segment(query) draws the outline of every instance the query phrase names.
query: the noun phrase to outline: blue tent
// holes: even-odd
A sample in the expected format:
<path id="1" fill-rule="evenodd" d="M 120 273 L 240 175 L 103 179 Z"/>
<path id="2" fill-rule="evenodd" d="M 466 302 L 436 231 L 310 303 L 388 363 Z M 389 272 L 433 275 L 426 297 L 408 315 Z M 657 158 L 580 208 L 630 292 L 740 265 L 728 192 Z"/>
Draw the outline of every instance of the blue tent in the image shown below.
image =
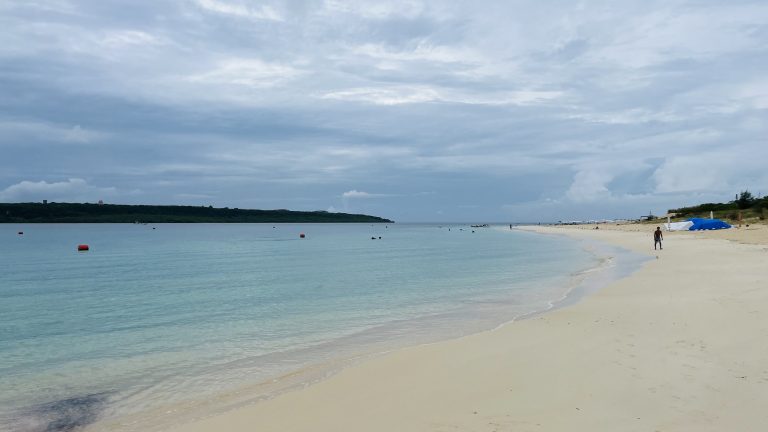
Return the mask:
<path id="1" fill-rule="evenodd" d="M 692 218 L 688 220 L 694 224 L 688 230 L 709 230 L 726 229 L 731 228 L 731 225 L 721 220 L 717 219 Z"/>

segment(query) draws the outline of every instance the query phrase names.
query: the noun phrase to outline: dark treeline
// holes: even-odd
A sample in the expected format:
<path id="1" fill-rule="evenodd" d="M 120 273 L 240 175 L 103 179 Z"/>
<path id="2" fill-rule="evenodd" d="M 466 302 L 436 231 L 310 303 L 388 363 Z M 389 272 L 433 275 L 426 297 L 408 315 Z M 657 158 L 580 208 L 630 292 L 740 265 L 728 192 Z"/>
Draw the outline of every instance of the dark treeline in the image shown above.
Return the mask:
<path id="1" fill-rule="evenodd" d="M 86 204 L 70 203 L 0 203 L 0 223 L 131 223 L 135 222 L 146 223 L 343 223 L 347 222 L 360 223 L 391 223 L 392 221 L 380 217 L 358 214 L 332 213 L 321 211 L 258 210 L 219 208 L 196 206 Z"/>
<path id="2" fill-rule="evenodd" d="M 694 206 L 675 209 L 670 209 L 668 213 L 674 213 L 679 217 L 702 215 L 708 214 L 710 211 L 715 212 L 737 212 L 740 210 L 746 210 L 758 216 L 762 216 L 764 208 L 768 208 L 768 197 L 758 198 L 754 197 L 749 191 L 743 191 L 737 196 L 735 200 L 725 203 L 706 203 Z"/>

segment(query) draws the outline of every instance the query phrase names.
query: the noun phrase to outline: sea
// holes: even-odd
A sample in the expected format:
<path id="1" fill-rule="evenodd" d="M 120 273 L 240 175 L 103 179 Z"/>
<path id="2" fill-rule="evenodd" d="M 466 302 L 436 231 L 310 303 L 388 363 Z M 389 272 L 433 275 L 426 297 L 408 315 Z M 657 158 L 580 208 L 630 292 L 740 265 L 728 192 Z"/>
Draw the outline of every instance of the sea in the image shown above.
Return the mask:
<path id="1" fill-rule="evenodd" d="M 507 225 L 478 227 L 462 224 L 10 224 L 0 225 L 0 431 L 153 431 L 253 403 L 322 380 L 358 362 L 396 349 L 490 331 L 509 323 L 575 301 L 639 267 L 643 258 L 616 247 L 512 229 Z M 89 251 L 78 251 L 78 245 L 88 244 Z"/>

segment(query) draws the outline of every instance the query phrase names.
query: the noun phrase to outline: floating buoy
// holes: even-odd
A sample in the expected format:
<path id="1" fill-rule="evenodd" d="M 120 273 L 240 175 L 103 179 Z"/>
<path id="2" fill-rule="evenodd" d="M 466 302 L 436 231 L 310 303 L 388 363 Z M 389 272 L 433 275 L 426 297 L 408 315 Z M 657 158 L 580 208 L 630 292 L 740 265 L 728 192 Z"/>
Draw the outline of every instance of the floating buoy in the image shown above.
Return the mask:
<path id="1" fill-rule="evenodd" d="M 22 235 L 25 233 L 23 231 L 19 231 L 18 234 L 18 235 Z"/>
<path id="2" fill-rule="evenodd" d="M 304 233 L 300 233 L 299 237 L 301 238 L 305 238 L 305 234 Z"/>
<path id="3" fill-rule="evenodd" d="M 77 246 L 77 250 L 80 251 L 89 251 L 89 246 L 86 244 L 81 244 Z"/>

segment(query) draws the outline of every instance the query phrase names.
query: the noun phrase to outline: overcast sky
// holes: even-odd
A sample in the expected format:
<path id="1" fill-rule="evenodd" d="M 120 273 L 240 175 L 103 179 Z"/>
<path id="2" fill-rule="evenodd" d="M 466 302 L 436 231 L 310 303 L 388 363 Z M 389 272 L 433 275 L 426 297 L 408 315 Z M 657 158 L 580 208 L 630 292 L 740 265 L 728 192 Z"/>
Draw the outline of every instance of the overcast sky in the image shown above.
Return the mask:
<path id="1" fill-rule="evenodd" d="M 768 4 L 765 0 L 517 1 L 175 0 L 159 1 L 53 0 L 0 0 L 0 202 L 59 201 L 207 205 L 252 208 L 363 212 L 402 221 L 541 221 L 638 216 L 688 204 L 729 200 L 741 189 L 768 194 Z"/>

